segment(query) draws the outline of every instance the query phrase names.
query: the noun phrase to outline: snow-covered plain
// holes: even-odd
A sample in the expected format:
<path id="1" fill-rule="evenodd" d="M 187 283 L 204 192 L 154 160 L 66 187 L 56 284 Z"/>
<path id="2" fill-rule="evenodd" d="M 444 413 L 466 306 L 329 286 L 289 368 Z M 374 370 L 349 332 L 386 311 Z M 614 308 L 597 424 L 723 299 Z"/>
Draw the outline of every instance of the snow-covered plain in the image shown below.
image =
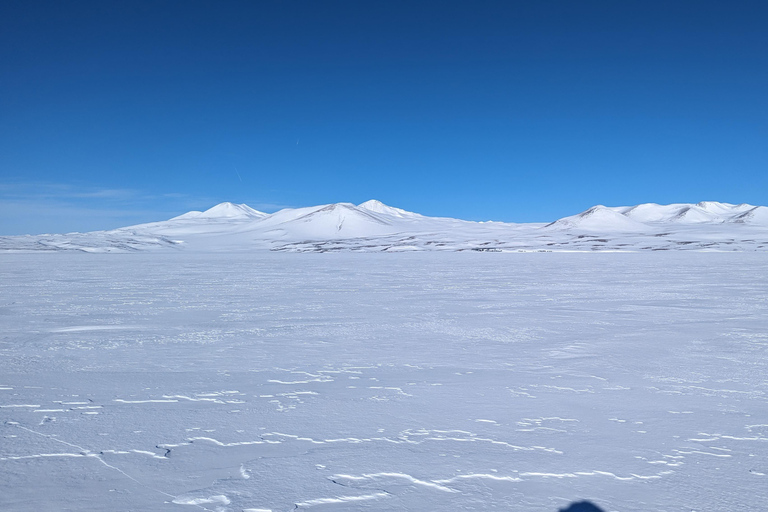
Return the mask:
<path id="1" fill-rule="evenodd" d="M 145 250 L 240 251 L 324 252 L 483 251 L 504 252 L 539 251 L 634 251 L 661 250 L 753 251 L 768 250 L 768 207 L 711 202 L 663 205 L 649 203 L 628 207 L 595 206 L 581 213 L 549 223 L 516 224 L 499 222 L 473 222 L 456 219 L 429 217 L 388 206 L 375 199 L 358 205 L 341 203 L 283 210 L 268 215 L 244 205 L 221 203 L 204 212 L 194 211 L 163 221 L 100 232 L 0 237 L 0 252 L 77 250 L 87 252 L 128 252 Z"/>
<path id="2" fill-rule="evenodd" d="M 291 254 L 268 252 L 184 251 L 119 254 L 45 253 L 3 254 L 0 261 L 0 511 L 66 510 L 379 511 L 554 511 L 578 499 L 590 499 L 608 511 L 766 510 L 768 487 L 768 261 L 760 252 L 523 253 Z"/>

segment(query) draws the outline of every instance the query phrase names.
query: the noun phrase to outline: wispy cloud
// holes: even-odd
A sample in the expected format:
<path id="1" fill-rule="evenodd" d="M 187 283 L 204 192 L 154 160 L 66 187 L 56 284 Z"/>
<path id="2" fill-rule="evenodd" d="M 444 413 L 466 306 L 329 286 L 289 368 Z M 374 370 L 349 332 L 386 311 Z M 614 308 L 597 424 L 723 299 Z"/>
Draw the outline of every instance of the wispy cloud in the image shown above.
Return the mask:
<path id="1" fill-rule="evenodd" d="M 179 192 L 153 193 L 137 189 L 89 187 L 63 183 L 39 182 L 0 182 L 0 235 L 8 235 L 103 230 L 168 219 L 191 210 L 204 210 L 226 199 L 195 196 Z M 245 202 L 250 206 L 262 211 L 271 212 L 290 206 L 273 202 L 255 200 Z"/>
<path id="2" fill-rule="evenodd" d="M 184 212 L 184 196 L 171 200 L 153 200 L 151 196 L 137 189 L 103 188 L 44 182 L 0 182 L 0 234 L 10 235 L 15 234 L 86 231 L 110 229 L 132 224 L 161 220 Z"/>
<path id="3" fill-rule="evenodd" d="M 257 210 L 265 212 L 270 213 L 283 209 L 288 208 L 295 208 L 298 206 L 294 205 L 276 203 L 268 203 L 255 201 L 251 202 L 246 201 L 247 205 Z"/>
<path id="4" fill-rule="evenodd" d="M 70 199 L 98 198 L 111 199 L 121 199 L 125 200 L 138 196 L 138 191 L 131 189 L 117 189 L 82 187 L 66 184 L 43 182 L 25 182 L 23 183 L 0 183 L 0 197 L 9 198 L 46 200 L 51 199 L 63 200 Z"/>

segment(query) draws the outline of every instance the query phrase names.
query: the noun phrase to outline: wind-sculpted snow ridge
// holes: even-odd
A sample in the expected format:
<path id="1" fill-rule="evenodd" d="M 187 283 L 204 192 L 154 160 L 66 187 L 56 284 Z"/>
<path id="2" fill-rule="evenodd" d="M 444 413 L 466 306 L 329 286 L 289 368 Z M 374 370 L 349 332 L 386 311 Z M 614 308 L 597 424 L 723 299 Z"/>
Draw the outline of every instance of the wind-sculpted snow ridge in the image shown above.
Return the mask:
<path id="1" fill-rule="evenodd" d="M 448 218 L 429 217 L 386 205 L 375 199 L 359 204 L 340 203 L 300 208 L 287 208 L 271 214 L 260 212 L 242 204 L 222 203 L 202 212 L 194 211 L 163 221 L 100 232 L 14 237 L 0 237 L 0 252 L 75 250 L 89 252 L 125 252 L 162 249 L 194 251 L 369 252 L 459 251 L 504 252 L 693 250 L 708 251 L 751 251 L 768 249 L 768 207 L 714 202 L 661 205 L 652 203 L 618 207 L 595 206 L 581 213 L 548 223 L 515 224 L 500 222 L 474 222 Z"/>

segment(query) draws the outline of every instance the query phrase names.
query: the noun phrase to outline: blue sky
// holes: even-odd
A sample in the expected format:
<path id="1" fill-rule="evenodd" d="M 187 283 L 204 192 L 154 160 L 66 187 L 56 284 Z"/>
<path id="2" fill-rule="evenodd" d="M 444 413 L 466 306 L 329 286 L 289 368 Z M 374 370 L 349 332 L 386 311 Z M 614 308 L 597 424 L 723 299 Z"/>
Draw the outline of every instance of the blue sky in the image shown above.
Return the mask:
<path id="1" fill-rule="evenodd" d="M 0 4 L 0 234 L 78 231 L 109 228 L 161 219 L 224 201 L 243 202 L 262 210 L 375 198 L 399 207 L 429 215 L 517 222 L 548 221 L 598 205 L 712 201 L 768 203 L 768 3 L 761 1 L 439 1 L 204 1 L 59 2 L 6 0 Z"/>

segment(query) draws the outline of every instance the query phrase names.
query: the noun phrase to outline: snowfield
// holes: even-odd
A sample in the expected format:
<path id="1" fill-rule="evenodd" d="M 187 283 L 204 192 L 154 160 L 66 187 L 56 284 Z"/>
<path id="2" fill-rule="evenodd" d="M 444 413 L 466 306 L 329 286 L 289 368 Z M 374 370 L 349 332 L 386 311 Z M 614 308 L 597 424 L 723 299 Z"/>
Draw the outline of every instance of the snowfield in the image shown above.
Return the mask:
<path id="1" fill-rule="evenodd" d="M 607 511 L 760 511 L 768 504 L 768 260 L 762 252 L 515 253 L 423 252 L 400 254 L 291 254 L 262 251 L 208 252 L 188 249 L 202 240 L 252 240 L 252 222 L 271 222 L 250 210 L 224 207 L 228 235 L 221 235 L 222 217 L 190 216 L 153 229 L 172 244 L 195 227 L 183 250 L 106 254 L 71 252 L 2 254 L 0 265 L 0 510 L 277 511 L 553 511 L 579 499 L 590 499 Z M 298 228 L 326 230 L 369 224 L 360 207 L 336 206 L 328 210 L 293 212 Z M 632 216 L 613 209 L 570 220 L 570 227 L 536 228 L 560 233 L 581 222 L 646 223 L 658 213 L 639 210 Z M 690 213 L 672 210 L 681 233 L 710 234 L 751 226 L 734 220 L 697 231 Z M 418 223 L 419 216 L 368 210 L 378 220 Z M 269 228 L 287 234 L 285 222 L 273 219 Z M 730 213 L 758 218 L 760 209 Z M 124 234 L 98 234 L 127 244 Z M 452 239 L 457 246 L 468 243 L 465 233 Z M 412 247 L 423 248 L 429 237 L 416 238 Z M 93 236 L 77 247 L 98 247 Z"/>

